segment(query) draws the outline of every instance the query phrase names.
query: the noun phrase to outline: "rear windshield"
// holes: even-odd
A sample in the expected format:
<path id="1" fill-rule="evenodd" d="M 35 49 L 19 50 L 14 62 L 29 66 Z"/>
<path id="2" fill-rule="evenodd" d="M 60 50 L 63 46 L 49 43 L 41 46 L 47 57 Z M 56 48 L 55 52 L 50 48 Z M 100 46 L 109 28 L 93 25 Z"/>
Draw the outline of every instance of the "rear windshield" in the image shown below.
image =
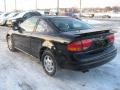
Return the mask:
<path id="1" fill-rule="evenodd" d="M 57 18 L 51 18 L 50 21 L 58 28 L 59 28 L 60 31 L 64 32 L 75 31 L 80 30 L 84 30 L 92 28 L 93 27 L 88 24 L 78 19 L 76 19 L 69 17 L 59 17 Z"/>
<path id="2" fill-rule="evenodd" d="M 34 16 L 40 16 L 42 15 L 38 12 L 32 12 L 31 15 Z"/>

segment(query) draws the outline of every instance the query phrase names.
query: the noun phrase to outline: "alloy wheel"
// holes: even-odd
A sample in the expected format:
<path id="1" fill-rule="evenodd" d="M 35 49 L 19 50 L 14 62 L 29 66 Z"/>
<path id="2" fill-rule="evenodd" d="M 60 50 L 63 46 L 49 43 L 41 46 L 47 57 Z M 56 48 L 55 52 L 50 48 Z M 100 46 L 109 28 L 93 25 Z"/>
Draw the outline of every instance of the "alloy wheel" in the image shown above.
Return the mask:
<path id="1" fill-rule="evenodd" d="M 44 66 L 47 72 L 52 73 L 53 72 L 55 68 L 53 60 L 51 56 L 47 55 L 44 57 Z"/>

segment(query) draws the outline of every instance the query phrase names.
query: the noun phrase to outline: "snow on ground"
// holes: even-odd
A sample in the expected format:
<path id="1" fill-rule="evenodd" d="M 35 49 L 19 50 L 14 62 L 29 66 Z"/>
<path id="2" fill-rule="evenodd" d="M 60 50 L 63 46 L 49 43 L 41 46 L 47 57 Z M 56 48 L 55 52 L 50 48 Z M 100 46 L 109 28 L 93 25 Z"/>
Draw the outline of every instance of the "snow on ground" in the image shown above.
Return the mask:
<path id="1" fill-rule="evenodd" d="M 39 59 L 37 59 L 18 51 L 19 52 L 10 52 L 7 47 L 5 39 L 5 35 L 7 31 L 7 28 L 0 27 L 0 90 L 120 90 L 120 48 L 120 32 L 116 33 L 116 47 L 118 48 L 118 52 L 119 52 L 116 58 L 112 61 L 104 65 L 93 69 L 86 73 L 83 73 L 78 71 L 62 70 L 59 72 L 58 76 L 54 77 L 50 77 L 45 74 L 39 61 Z"/>
<path id="2" fill-rule="evenodd" d="M 102 22 L 97 20 L 93 20 L 85 19 L 81 19 L 84 21 L 91 24 L 102 24 L 106 22 Z"/>
<path id="3" fill-rule="evenodd" d="M 119 18 L 120 17 L 120 13 L 96 13 L 95 16 L 99 16 L 108 15 L 112 17 L 113 18 Z"/>
<path id="4" fill-rule="evenodd" d="M 100 28 L 98 27 L 111 28 L 117 28 L 115 27 L 119 28 L 120 26 L 120 18 L 114 19 L 116 18 L 105 19 L 107 18 L 101 19 L 103 18 L 93 18 L 85 19 L 86 18 L 82 19 L 84 21 L 92 25 L 94 25 L 94 27 Z"/>

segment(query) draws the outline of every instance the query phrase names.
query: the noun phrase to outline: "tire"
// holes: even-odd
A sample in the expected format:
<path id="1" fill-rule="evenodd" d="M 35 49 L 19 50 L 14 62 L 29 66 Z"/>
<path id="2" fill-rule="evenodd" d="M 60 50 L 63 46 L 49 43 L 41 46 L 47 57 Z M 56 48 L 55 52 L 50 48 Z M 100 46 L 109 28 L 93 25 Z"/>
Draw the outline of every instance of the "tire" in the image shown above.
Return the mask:
<path id="1" fill-rule="evenodd" d="M 7 36 L 7 44 L 10 51 L 15 52 L 17 50 L 14 48 L 14 44 L 11 36 Z"/>
<path id="2" fill-rule="evenodd" d="M 58 71 L 58 65 L 55 58 L 53 54 L 50 50 L 45 50 L 42 55 L 41 59 L 43 68 L 47 75 L 51 76 L 55 76 Z"/>

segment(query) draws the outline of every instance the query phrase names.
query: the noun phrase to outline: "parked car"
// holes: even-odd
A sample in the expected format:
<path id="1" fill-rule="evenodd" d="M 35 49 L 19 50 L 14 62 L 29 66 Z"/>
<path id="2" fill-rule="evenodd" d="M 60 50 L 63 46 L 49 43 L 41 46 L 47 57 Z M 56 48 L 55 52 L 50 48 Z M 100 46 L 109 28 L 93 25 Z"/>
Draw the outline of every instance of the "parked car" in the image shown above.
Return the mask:
<path id="1" fill-rule="evenodd" d="M 103 15 L 102 18 L 111 18 L 111 16 L 107 15 Z"/>
<path id="2" fill-rule="evenodd" d="M 111 16 L 106 14 L 98 13 L 97 15 L 96 13 L 94 17 L 97 18 L 111 18 Z"/>
<path id="3" fill-rule="evenodd" d="M 94 14 L 91 14 L 83 13 L 82 12 L 81 17 L 88 18 L 93 18 L 94 16 Z"/>
<path id="4" fill-rule="evenodd" d="M 18 15 L 9 19 L 8 18 L 7 25 L 11 26 L 16 25 L 18 25 L 20 23 L 21 23 L 25 20 L 33 16 L 41 16 L 41 14 L 39 12 L 35 11 L 25 11 L 18 14 Z"/>
<path id="5" fill-rule="evenodd" d="M 8 13 L 2 13 L 0 16 L 0 25 L 4 25 L 5 23 L 5 18 L 10 14 Z"/>
<path id="6" fill-rule="evenodd" d="M 4 12 L 0 12 L 0 16 L 2 13 Z"/>
<path id="7" fill-rule="evenodd" d="M 69 16 L 76 19 L 80 19 L 80 14 L 79 13 L 75 13 L 69 12 L 64 14 L 67 16 Z"/>
<path id="8" fill-rule="evenodd" d="M 116 55 L 117 51 L 114 45 L 114 33 L 113 33 L 109 30 L 97 30 L 92 28 L 91 26 L 84 22 L 70 17 L 54 16 L 35 16 L 26 20 L 18 26 L 12 30 L 10 30 L 6 36 L 9 50 L 12 51 L 19 50 L 27 53 L 35 57 L 39 58 L 42 63 L 43 68 L 48 75 L 52 76 L 56 74 L 60 68 L 85 71 L 90 69 L 104 64 L 112 60 Z"/>
<path id="9" fill-rule="evenodd" d="M 3 18 L 2 19 L 3 23 L 2 21 L 2 25 L 7 25 L 7 20 L 12 17 L 14 17 L 20 13 L 18 12 L 11 12 L 10 14 Z"/>

